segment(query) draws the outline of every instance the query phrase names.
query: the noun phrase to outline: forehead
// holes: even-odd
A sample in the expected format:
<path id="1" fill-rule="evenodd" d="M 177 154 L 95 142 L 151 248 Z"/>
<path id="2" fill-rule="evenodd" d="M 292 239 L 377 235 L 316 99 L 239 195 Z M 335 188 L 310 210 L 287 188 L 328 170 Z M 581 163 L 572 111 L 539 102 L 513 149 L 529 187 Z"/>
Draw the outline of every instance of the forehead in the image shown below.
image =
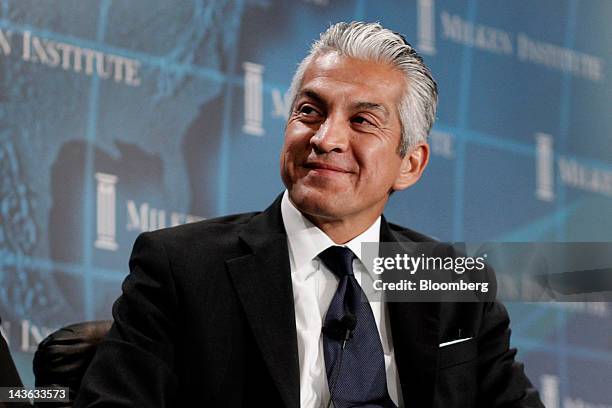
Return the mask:
<path id="1" fill-rule="evenodd" d="M 331 100 L 345 101 L 351 103 L 356 101 L 373 103 L 385 106 L 390 111 L 397 111 L 396 107 L 400 100 L 405 86 L 404 77 L 401 72 L 389 64 L 358 59 L 340 55 L 334 51 L 314 57 L 305 70 L 300 90 L 300 94 L 307 90 L 313 91 L 326 99 Z"/>

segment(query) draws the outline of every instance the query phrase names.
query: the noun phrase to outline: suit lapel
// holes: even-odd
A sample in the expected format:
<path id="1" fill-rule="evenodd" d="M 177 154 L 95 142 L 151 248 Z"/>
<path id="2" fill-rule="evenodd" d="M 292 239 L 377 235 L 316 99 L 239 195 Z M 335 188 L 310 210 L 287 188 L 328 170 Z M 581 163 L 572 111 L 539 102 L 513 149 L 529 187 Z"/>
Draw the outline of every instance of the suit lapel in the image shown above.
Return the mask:
<path id="1" fill-rule="evenodd" d="M 280 209 L 281 195 L 266 211 L 254 217 L 246 226 L 239 238 L 250 248 L 251 253 L 225 262 L 237 292 L 256 341 L 265 362 L 284 402 L 287 407 L 299 407 L 299 363 L 292 287 L 286 235 L 282 221 Z"/>
<path id="2" fill-rule="evenodd" d="M 264 360 L 286 406 L 299 408 L 299 363 L 292 287 L 286 235 L 283 224 L 280 209 L 281 195 L 275 202 L 264 212 L 254 217 L 240 235 L 240 239 L 252 250 L 249 254 L 227 261 L 227 267 Z M 440 303 L 420 303 L 396 302 L 388 304 L 388 308 L 395 354 L 405 406 L 433 406 L 435 379 L 438 356 L 439 324 Z M 402 242 L 410 239 L 394 233 L 383 216 L 381 224 L 381 242 Z"/>
<path id="3" fill-rule="evenodd" d="M 436 371 L 438 357 L 439 321 L 440 304 L 432 302 L 428 303 L 405 302 L 388 303 L 388 309 L 396 361 L 402 389 L 402 394 L 406 407 L 424 407 L 433 405 L 433 401 Z M 407 238 L 400 236 L 392 231 L 383 216 L 381 224 L 381 242 L 392 242 L 411 241 Z"/>

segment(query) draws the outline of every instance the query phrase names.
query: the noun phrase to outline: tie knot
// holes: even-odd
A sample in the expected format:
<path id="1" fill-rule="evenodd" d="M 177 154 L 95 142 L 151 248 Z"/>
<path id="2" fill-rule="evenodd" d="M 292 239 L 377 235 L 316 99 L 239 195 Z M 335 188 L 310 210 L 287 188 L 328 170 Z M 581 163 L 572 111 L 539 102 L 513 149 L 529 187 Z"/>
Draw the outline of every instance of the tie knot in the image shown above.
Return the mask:
<path id="1" fill-rule="evenodd" d="M 337 276 L 341 278 L 347 275 L 353 275 L 352 261 L 356 256 L 349 248 L 338 246 L 331 246 L 318 255 L 322 262 Z"/>

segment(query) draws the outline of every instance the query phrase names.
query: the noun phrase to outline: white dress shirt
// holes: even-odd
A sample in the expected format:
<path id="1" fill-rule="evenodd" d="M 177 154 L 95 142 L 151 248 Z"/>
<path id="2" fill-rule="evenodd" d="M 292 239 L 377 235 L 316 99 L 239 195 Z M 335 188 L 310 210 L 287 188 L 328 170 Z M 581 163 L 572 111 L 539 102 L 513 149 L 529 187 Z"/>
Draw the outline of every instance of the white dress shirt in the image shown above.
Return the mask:
<path id="1" fill-rule="evenodd" d="M 320 252 L 336 244 L 320 229 L 303 216 L 290 200 L 286 190 L 281 203 L 282 218 L 287 234 L 296 322 L 300 372 L 300 404 L 302 408 L 317 408 L 326 406 L 330 397 L 326 373 L 323 348 L 322 327 L 324 318 L 338 285 L 339 280 L 317 257 Z M 397 406 L 402 406 L 401 389 L 394 356 L 392 340 L 386 305 L 382 302 L 370 302 L 383 347 L 388 391 L 391 398 Z M 379 242 L 381 220 L 379 216 L 376 221 L 363 233 L 345 244 L 358 257 L 353 262 L 354 276 L 361 285 L 361 273 L 369 273 L 361 261 L 361 242 Z"/>

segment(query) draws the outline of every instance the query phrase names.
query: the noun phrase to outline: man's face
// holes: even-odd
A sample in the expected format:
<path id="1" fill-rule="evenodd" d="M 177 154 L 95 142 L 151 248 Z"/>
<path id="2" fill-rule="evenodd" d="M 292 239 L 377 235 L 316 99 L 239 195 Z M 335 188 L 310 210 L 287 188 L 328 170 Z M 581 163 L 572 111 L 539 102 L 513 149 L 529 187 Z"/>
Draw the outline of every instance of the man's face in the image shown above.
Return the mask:
<path id="1" fill-rule="evenodd" d="M 400 170 L 404 161 L 397 153 L 400 141 L 401 127 L 397 107 L 405 87 L 405 80 L 401 73 L 389 65 L 353 59 L 330 52 L 314 58 L 307 68 L 285 131 L 285 140 L 281 155 L 281 175 L 293 203 L 304 213 L 318 219 L 347 221 L 355 217 L 373 218 L 382 212 L 391 189 L 400 189 L 408 187 L 400 183 Z"/>

